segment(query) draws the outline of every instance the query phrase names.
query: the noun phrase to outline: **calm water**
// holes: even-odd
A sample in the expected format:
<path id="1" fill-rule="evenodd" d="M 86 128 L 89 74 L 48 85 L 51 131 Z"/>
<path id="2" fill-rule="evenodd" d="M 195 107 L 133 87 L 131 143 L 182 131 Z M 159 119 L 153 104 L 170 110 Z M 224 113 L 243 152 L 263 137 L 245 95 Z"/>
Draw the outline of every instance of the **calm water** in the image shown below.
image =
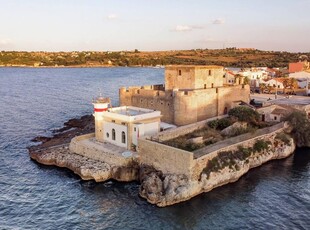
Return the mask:
<path id="1" fill-rule="evenodd" d="M 118 102 L 118 87 L 125 85 L 159 84 L 163 82 L 164 70 L 145 68 L 100 68 L 44 69 L 0 68 L 0 229 L 310 229 L 310 149 L 300 149 L 288 159 L 271 162 L 253 170 L 235 183 L 219 188 L 188 201 L 171 207 L 159 208 L 149 204 L 138 196 L 139 185 L 135 183 L 126 183 L 108 182 L 104 183 L 84 182 L 68 170 L 38 165 L 29 159 L 26 147 L 31 144 L 30 140 L 37 135 L 51 135 L 52 130 L 59 127 L 70 118 L 92 113 L 91 99 L 101 90 L 105 96 L 111 97 L 115 106 Z"/>

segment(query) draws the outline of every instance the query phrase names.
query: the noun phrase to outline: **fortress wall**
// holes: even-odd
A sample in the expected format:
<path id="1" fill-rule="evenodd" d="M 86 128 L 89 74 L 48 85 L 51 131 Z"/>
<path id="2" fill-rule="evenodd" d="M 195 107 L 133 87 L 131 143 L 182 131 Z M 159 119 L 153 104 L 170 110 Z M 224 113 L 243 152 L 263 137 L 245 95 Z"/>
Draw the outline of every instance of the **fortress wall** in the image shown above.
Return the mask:
<path id="1" fill-rule="evenodd" d="M 175 67 L 166 67 L 165 70 L 165 86 L 166 90 L 173 90 L 174 88 L 181 89 L 194 89 L 195 87 L 195 82 L 194 78 L 195 70 L 194 68 L 181 66 Z M 179 75 L 179 70 L 181 71 L 181 75 Z"/>
<path id="2" fill-rule="evenodd" d="M 194 131 L 202 128 L 210 121 L 223 118 L 228 116 L 229 115 L 225 115 L 223 116 L 215 117 L 211 118 L 195 123 L 183 126 L 181 126 L 175 129 L 170 129 L 159 133 L 155 136 L 151 137 L 154 139 L 160 142 L 170 140 L 175 138 L 181 136 L 185 135 Z"/>
<path id="3" fill-rule="evenodd" d="M 233 108 L 234 102 L 237 101 L 243 101 L 247 103 L 251 102 L 250 101 L 250 86 L 248 85 L 234 85 L 236 86 L 224 87 L 218 88 L 218 95 L 219 99 L 218 108 L 218 115 L 223 115 L 226 107 L 228 111 Z"/>
<path id="4" fill-rule="evenodd" d="M 192 170 L 194 164 L 193 153 L 179 149 L 174 148 L 166 145 L 144 139 L 139 139 L 138 144 L 138 150 L 140 159 L 140 163 L 152 166 L 156 169 L 161 171 L 166 174 L 184 174 L 190 177 Z"/>
<path id="5" fill-rule="evenodd" d="M 244 147 L 252 147 L 258 139 L 259 140 L 272 141 L 275 137 L 277 133 L 282 132 L 286 127 L 285 123 L 280 123 L 273 126 L 259 130 L 254 133 L 249 133 L 227 139 L 223 141 L 216 143 L 213 145 L 205 147 L 205 148 L 194 151 L 194 158 L 195 158 L 194 162 L 195 166 L 193 168 L 193 176 L 198 178 L 203 169 L 205 168 L 209 160 L 210 160 L 217 156 L 219 152 L 230 151 L 234 151 L 238 149 L 238 146 L 242 145 Z"/>
<path id="6" fill-rule="evenodd" d="M 217 116 L 218 105 L 217 94 L 217 90 L 214 88 L 209 88 L 209 89 L 190 91 L 186 93 L 182 91 L 183 92 L 177 92 L 174 101 L 174 110 L 175 124 L 179 126 L 185 125 Z"/>
<path id="7" fill-rule="evenodd" d="M 128 164 L 132 161 L 132 158 L 125 158 L 120 155 L 122 154 L 117 154 L 112 152 L 112 151 L 107 148 L 105 148 L 103 144 L 95 144 L 89 139 L 94 138 L 94 133 L 90 134 L 88 134 L 76 137 L 71 140 L 69 147 L 70 151 L 82 156 L 107 163 L 111 165 L 120 166 L 124 166 Z"/>
<path id="8" fill-rule="evenodd" d="M 223 86 L 224 79 L 223 78 L 224 73 L 223 68 L 209 68 L 211 69 L 205 68 L 199 68 L 195 69 L 196 80 L 195 85 L 195 89 L 204 89 L 206 84 L 206 88 L 212 88 L 212 83 L 213 85 L 213 87 L 219 87 Z M 211 75 L 209 75 L 209 71 L 211 71 Z"/>
<path id="9" fill-rule="evenodd" d="M 162 116 L 161 120 L 168 123 L 174 123 L 173 116 L 174 116 L 173 111 L 174 111 L 173 104 L 173 98 L 172 91 L 167 91 L 155 90 L 153 88 L 160 89 L 164 86 L 162 85 L 151 86 L 153 89 L 145 89 L 144 87 L 134 88 L 120 88 L 120 103 L 123 107 L 123 105 L 127 105 L 139 107 L 156 110 L 161 111 Z"/>

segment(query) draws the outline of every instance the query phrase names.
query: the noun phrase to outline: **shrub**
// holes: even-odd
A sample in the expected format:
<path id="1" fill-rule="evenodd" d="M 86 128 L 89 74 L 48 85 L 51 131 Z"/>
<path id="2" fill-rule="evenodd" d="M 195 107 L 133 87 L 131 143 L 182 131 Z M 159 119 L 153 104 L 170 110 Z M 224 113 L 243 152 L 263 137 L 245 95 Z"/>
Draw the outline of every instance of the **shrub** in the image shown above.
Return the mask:
<path id="1" fill-rule="evenodd" d="M 280 140 L 281 141 L 287 145 L 290 145 L 290 138 L 287 134 L 283 133 L 278 133 L 275 138 L 276 139 Z"/>
<path id="2" fill-rule="evenodd" d="M 207 123 L 209 127 L 215 129 L 222 130 L 228 127 L 233 123 L 232 119 L 228 118 L 221 118 L 223 119 L 219 119 L 210 121 Z"/>
<path id="3" fill-rule="evenodd" d="M 271 142 L 270 141 L 258 140 L 257 140 L 254 145 L 253 148 L 254 152 L 261 152 L 265 150 L 268 150 L 269 148 L 269 144 L 271 144 Z"/>
<path id="4" fill-rule="evenodd" d="M 235 117 L 240 121 L 245 121 L 249 122 L 256 123 L 259 121 L 259 117 L 260 117 L 258 113 L 254 110 L 248 107 L 244 106 L 240 106 L 232 109 L 228 112 L 229 115 Z"/>
<path id="5" fill-rule="evenodd" d="M 292 131 L 291 133 L 298 147 L 306 146 L 310 146 L 310 122 L 308 118 L 307 119 L 307 114 L 304 112 L 299 111 L 295 111 L 287 117 L 287 121 L 289 122 L 292 127 Z"/>

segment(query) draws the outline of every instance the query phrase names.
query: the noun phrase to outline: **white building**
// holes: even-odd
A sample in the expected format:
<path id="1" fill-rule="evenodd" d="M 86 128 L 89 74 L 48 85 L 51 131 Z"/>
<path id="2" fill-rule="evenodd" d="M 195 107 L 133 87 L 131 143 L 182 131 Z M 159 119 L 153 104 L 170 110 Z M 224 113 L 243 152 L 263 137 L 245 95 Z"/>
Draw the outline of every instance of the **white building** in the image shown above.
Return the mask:
<path id="1" fill-rule="evenodd" d="M 239 72 L 240 75 L 248 78 L 250 82 L 250 86 L 255 87 L 259 87 L 259 83 L 263 80 L 268 78 L 268 75 L 266 71 L 254 68 L 252 68 L 250 69 L 244 70 Z"/>
<path id="2" fill-rule="evenodd" d="M 283 89 L 284 89 L 283 81 L 280 80 L 275 78 L 273 79 L 266 80 L 259 82 L 261 83 L 267 85 L 265 86 L 270 86 L 274 88 Z"/>
<path id="3" fill-rule="evenodd" d="M 299 89 L 300 88 L 307 88 L 308 83 L 309 85 L 310 79 L 310 72 L 306 71 L 300 71 L 302 72 L 297 72 L 289 74 L 290 79 L 291 78 L 295 78 L 297 81 Z"/>
<path id="4" fill-rule="evenodd" d="M 148 109 L 141 108 L 129 106 L 125 106 L 112 108 L 108 108 L 109 103 L 109 99 L 103 98 L 98 98 L 93 103 L 94 107 L 95 127 L 95 136 L 97 141 L 102 142 L 108 142 L 115 145 L 129 149 L 132 149 L 132 145 L 137 146 L 138 142 L 138 138 L 147 135 L 152 135 L 158 133 L 160 130 L 160 124 L 161 112 Z"/>

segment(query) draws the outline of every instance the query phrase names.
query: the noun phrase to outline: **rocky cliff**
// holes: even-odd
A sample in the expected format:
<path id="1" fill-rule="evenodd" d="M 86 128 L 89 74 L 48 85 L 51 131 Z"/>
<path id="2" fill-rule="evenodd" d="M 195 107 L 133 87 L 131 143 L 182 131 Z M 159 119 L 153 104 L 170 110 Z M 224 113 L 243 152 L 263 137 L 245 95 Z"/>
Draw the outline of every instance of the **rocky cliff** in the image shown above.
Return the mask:
<path id="1" fill-rule="evenodd" d="M 165 175 L 156 170 L 145 166 L 141 169 L 140 174 L 141 185 L 140 190 L 140 195 L 145 198 L 149 202 L 158 206 L 162 207 L 188 200 L 197 195 L 204 192 L 207 192 L 217 187 L 236 181 L 251 169 L 271 160 L 285 158 L 292 154 L 295 149 L 294 139 L 290 138 L 284 142 L 275 138 L 267 141 L 269 144 L 268 149 L 265 149 L 259 152 L 257 151 L 252 154 L 244 160 L 236 160 L 233 165 L 228 165 L 219 169 L 207 173 L 209 170 L 202 171 L 199 179 L 191 179 L 184 175 L 175 175 L 167 174 Z"/>
<path id="2" fill-rule="evenodd" d="M 92 159 L 70 152 L 68 144 L 64 144 L 64 145 L 37 150 L 29 150 L 30 157 L 34 160 L 42 164 L 47 165 L 51 165 L 68 168 L 78 175 L 84 180 L 94 180 L 97 182 L 102 182 L 107 180 L 112 179 L 125 182 L 138 180 L 139 173 L 139 168 L 137 163 L 133 161 L 127 165 L 122 167 L 108 164 L 108 163 Z"/>

